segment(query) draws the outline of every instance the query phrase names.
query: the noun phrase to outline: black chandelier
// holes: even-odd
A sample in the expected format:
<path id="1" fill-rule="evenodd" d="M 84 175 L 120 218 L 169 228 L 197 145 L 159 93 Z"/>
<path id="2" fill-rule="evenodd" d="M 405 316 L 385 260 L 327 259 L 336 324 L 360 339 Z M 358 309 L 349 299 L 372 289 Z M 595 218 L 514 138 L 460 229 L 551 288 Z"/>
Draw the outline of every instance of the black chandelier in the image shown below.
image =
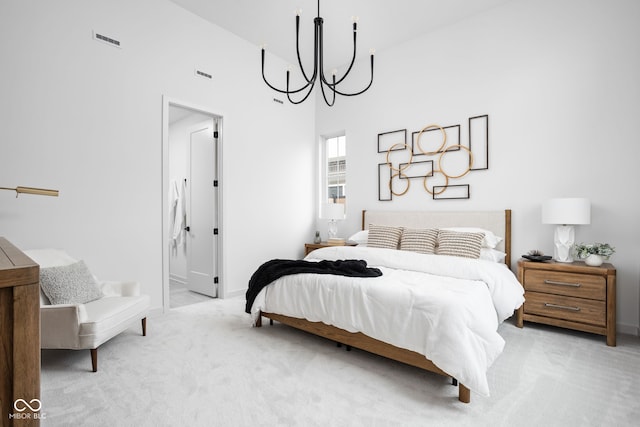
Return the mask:
<path id="1" fill-rule="evenodd" d="M 305 101 L 312 91 L 318 78 L 320 79 L 320 86 L 324 100 L 329 107 L 334 105 L 336 94 L 346 96 L 355 96 L 363 93 L 368 90 L 371 86 L 373 79 L 374 51 L 370 51 L 371 75 L 371 79 L 367 86 L 363 89 L 354 93 L 348 93 L 338 90 L 337 86 L 344 80 L 351 70 L 354 64 L 356 56 L 356 47 L 357 19 L 354 19 L 353 26 L 353 56 L 350 64 L 344 75 L 336 80 L 337 69 L 332 71 L 332 80 L 330 83 L 325 76 L 323 66 L 323 19 L 320 15 L 320 0 L 318 0 L 318 11 L 317 16 L 314 20 L 315 29 L 314 40 L 314 58 L 313 73 L 309 78 L 305 71 L 300 57 L 299 44 L 299 34 L 300 10 L 296 14 L 296 49 L 298 61 L 302 75 L 306 83 L 299 88 L 295 89 L 290 89 L 290 70 L 286 70 L 286 89 L 282 90 L 275 87 L 267 81 L 264 73 L 265 55 L 265 50 L 263 45 L 262 52 L 262 77 L 266 84 L 272 89 L 280 93 L 286 94 L 289 101 L 293 104 L 299 104 Z M 306 91 L 301 100 L 293 100 L 290 95 Z M 328 99 L 326 91 L 332 94 L 331 100 Z"/>

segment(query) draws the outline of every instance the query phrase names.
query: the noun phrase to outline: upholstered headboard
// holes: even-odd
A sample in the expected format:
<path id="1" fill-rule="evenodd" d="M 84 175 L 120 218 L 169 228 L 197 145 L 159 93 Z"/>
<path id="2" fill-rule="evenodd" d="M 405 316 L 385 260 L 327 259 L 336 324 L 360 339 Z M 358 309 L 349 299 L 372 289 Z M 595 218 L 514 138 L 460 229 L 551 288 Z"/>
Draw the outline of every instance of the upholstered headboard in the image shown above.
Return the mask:
<path id="1" fill-rule="evenodd" d="M 505 238 L 496 249 L 502 250 L 506 253 L 505 264 L 510 267 L 511 261 L 511 209 L 500 211 L 372 211 L 362 210 L 362 230 L 368 229 L 369 224 L 384 225 L 413 228 L 473 227 L 483 228 L 492 231 L 495 235 Z"/>

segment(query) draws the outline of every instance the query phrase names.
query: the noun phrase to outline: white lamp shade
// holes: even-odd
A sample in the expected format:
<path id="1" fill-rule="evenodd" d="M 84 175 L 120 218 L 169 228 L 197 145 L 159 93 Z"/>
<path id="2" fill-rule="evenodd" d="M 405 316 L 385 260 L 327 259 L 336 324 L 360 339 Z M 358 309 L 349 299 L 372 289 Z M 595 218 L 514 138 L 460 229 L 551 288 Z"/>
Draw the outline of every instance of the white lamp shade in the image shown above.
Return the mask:
<path id="1" fill-rule="evenodd" d="M 560 224 L 569 225 L 590 224 L 590 203 L 589 199 L 583 198 L 554 198 L 544 202 L 542 206 L 542 223 L 547 224 Z"/>
<path id="2" fill-rule="evenodd" d="M 344 219 L 344 205 L 337 203 L 327 203 L 322 206 L 321 218 L 325 219 L 336 220 L 340 220 Z"/>

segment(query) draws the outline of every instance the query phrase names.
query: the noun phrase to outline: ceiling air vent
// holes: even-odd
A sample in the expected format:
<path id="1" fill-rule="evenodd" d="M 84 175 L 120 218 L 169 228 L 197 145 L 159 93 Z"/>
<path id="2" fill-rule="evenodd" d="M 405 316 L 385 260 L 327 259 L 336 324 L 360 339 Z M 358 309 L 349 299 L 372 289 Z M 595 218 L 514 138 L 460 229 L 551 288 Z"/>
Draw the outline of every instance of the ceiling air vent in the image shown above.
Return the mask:
<path id="1" fill-rule="evenodd" d="M 212 78 L 212 74 L 196 69 L 194 70 L 196 76 L 197 76 L 211 80 Z"/>
<path id="2" fill-rule="evenodd" d="M 101 41 L 115 47 L 121 48 L 121 42 L 117 40 L 99 33 L 93 31 L 93 38 L 96 40 Z"/>

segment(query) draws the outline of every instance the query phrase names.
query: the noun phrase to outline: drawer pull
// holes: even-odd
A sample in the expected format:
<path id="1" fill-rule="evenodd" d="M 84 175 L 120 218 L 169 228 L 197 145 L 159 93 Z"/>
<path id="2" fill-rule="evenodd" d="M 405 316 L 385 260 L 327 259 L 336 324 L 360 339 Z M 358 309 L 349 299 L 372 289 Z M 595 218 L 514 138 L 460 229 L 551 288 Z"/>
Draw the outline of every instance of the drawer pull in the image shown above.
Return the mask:
<path id="1" fill-rule="evenodd" d="M 572 283 L 562 282 L 550 280 L 545 279 L 544 282 L 546 284 L 562 286 L 574 287 L 578 288 L 582 286 L 581 285 L 580 283 Z"/>
<path id="2" fill-rule="evenodd" d="M 580 307 L 576 307 L 559 305 L 550 303 L 544 303 L 545 307 L 561 309 L 573 311 L 577 311 L 576 312 L 581 310 Z"/>

